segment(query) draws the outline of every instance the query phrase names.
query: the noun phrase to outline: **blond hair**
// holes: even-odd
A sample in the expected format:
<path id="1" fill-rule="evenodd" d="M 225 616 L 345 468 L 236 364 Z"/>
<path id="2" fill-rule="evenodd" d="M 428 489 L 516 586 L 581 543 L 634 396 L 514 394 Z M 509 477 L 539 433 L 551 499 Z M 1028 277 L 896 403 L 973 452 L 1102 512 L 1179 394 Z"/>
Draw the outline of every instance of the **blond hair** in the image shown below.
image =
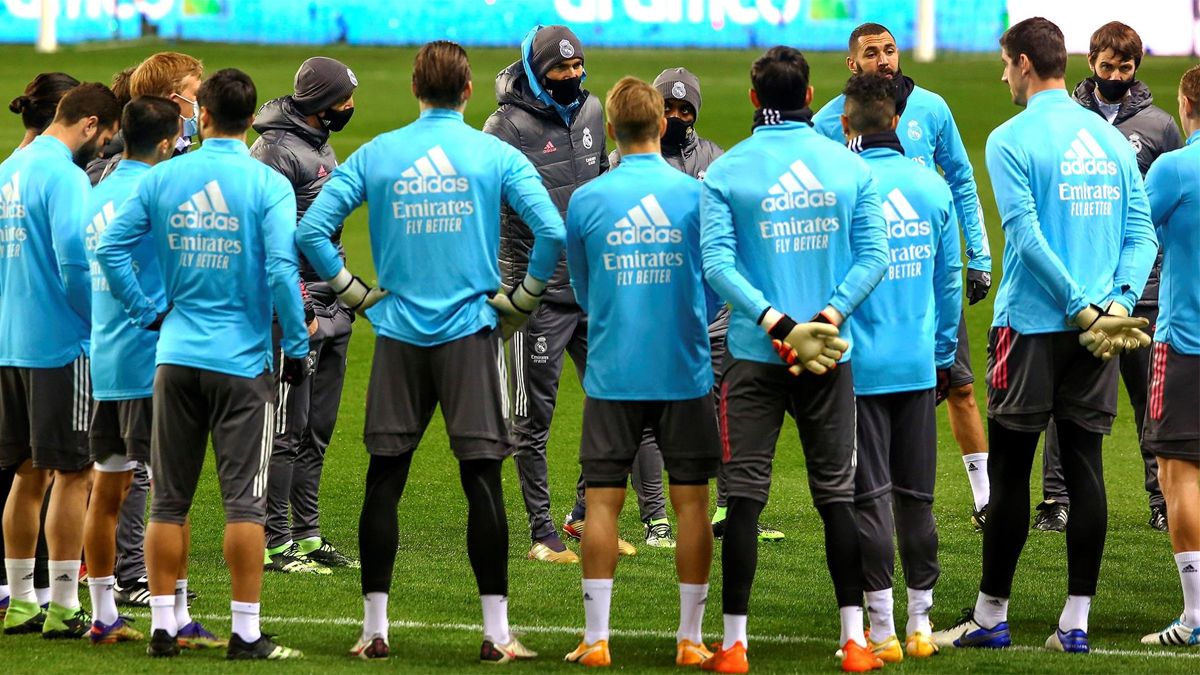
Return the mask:
<path id="1" fill-rule="evenodd" d="M 203 78 L 203 67 L 201 61 L 191 56 L 176 52 L 160 52 L 151 56 L 138 65 L 130 77 L 129 86 L 131 98 L 146 95 L 157 96 L 166 98 L 180 91 L 183 81 L 189 76 L 194 76 L 198 79 Z"/>
<path id="2" fill-rule="evenodd" d="M 607 119 L 612 124 L 617 142 L 624 144 L 647 141 L 659 137 L 660 123 L 664 116 L 664 100 L 661 94 L 649 84 L 632 76 L 625 76 L 608 92 L 605 105 Z"/>

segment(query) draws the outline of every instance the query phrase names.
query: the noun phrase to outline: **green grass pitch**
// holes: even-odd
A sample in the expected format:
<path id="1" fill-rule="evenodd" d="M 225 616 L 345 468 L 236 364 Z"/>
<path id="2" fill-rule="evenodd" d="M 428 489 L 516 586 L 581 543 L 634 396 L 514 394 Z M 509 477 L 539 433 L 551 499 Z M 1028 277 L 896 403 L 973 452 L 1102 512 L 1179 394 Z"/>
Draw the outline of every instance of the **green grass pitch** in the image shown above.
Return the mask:
<path id="1" fill-rule="evenodd" d="M 480 610 L 465 551 L 465 505 L 440 418 L 436 418 L 416 458 L 400 514 L 400 543 L 390 607 L 392 660 L 370 665 L 347 659 L 346 652 L 357 636 L 361 610 L 357 572 L 338 571 L 331 577 L 269 575 L 263 590 L 263 628 L 305 652 L 306 660 L 282 668 L 291 672 L 372 669 L 459 672 L 477 668 Z M 1090 624 L 1093 656 L 1052 655 L 1039 649 L 1057 619 L 1065 594 L 1065 546 L 1062 534 L 1031 533 L 1016 579 L 1011 615 L 1016 648 L 1001 652 L 943 653 L 935 658 L 887 668 L 907 672 L 1198 672 L 1200 654 L 1143 648 L 1136 639 L 1177 617 L 1182 598 L 1167 536 L 1151 530 L 1131 411 L 1123 394 L 1117 429 L 1105 445 L 1110 512 L 1107 552 Z M 786 541 L 761 547 L 750 625 L 754 672 L 833 672 L 838 617 L 823 554 L 820 522 L 810 502 L 799 443 L 790 422 L 782 437 L 765 522 L 786 531 Z M 264 47 L 190 44 L 176 47 L 202 58 L 208 72 L 233 65 L 255 77 L 262 101 L 289 92 L 294 72 L 303 58 L 320 53 L 349 63 L 360 79 L 355 120 L 333 142 L 341 158 L 374 135 L 410 122 L 418 112 L 408 83 L 414 49 Z M 510 616 L 528 645 L 542 653 L 537 661 L 512 666 L 523 673 L 566 668 L 561 656 L 574 647 L 583 626 L 579 568 L 526 561 L 529 539 L 515 470 L 508 464 L 503 472 L 510 525 Z M 588 52 L 589 89 L 600 96 L 625 73 L 651 80 L 664 67 L 684 65 L 701 76 L 704 100 L 697 129 L 727 148 L 749 133 L 748 71 L 754 52 L 595 49 Z M 618 566 L 612 621 L 614 667 L 630 671 L 671 672 L 678 604 L 671 553 L 645 548 Z M 986 134 L 1013 114 L 998 55 L 949 55 L 935 64 L 903 63 L 918 83 L 944 95 L 953 110 L 974 164 L 997 266 L 1003 241 L 983 160 Z M 339 424 L 328 454 L 322 490 L 323 532 L 347 552 L 356 552 L 356 530 L 367 458 L 360 439 L 373 332 L 365 321 L 356 323 Z M 942 574 L 933 621 L 945 627 L 974 599 L 979 577 L 980 537 L 970 528 L 970 488 L 941 407 L 936 515 L 940 525 Z M 275 664 L 226 665 L 221 654 L 191 653 L 164 663 L 147 660 L 141 644 L 94 648 L 85 642 L 49 644 L 37 638 L 0 636 L 0 658 L 5 672 L 110 672 L 118 670 L 276 672 Z M 223 520 L 210 460 L 193 513 L 191 587 L 200 593 L 193 612 L 219 633 L 229 631 L 228 578 L 219 547 Z M 70 48 L 49 57 L 22 46 L 0 47 L 0 93 L 11 98 L 39 71 L 64 70 L 81 79 L 107 81 L 114 72 L 168 45 L 143 44 Z M 582 394 L 573 369 L 566 368 L 549 448 L 554 517 L 560 520 L 572 503 L 576 475 Z M 515 49 L 472 49 L 476 93 L 468 108 L 467 121 L 478 128 L 494 108 L 493 75 L 517 57 Z M 1190 63 L 1182 59 L 1149 58 L 1139 72 L 1173 114 L 1177 80 Z M 847 76 L 842 54 L 810 54 L 816 105 L 831 99 Z M 351 268 L 371 278 L 365 210 L 348 220 L 346 242 Z M 975 372 L 984 371 L 986 330 L 991 318 L 991 299 L 967 310 Z M 705 637 L 716 640 L 721 633 L 719 543 Z M 621 523 L 625 538 L 641 541 L 632 495 Z M 2 114 L 0 136 L 13 147 L 21 136 L 17 116 Z M 1083 59 L 1070 62 L 1069 80 L 1088 74 Z M 898 591 L 897 625 L 904 627 L 904 593 Z M 148 629 L 148 612 L 140 611 L 138 627 Z M 982 409 L 983 387 L 975 389 Z"/>

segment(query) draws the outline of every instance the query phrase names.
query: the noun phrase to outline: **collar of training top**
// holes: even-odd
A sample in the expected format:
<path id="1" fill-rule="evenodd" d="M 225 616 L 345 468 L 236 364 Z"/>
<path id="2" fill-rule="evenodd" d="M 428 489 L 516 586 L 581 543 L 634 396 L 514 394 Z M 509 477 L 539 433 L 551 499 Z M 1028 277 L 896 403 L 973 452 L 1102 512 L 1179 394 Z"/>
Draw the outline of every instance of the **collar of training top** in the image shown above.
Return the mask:
<path id="1" fill-rule="evenodd" d="M 873 149 L 884 149 L 897 152 L 903 156 L 904 150 L 899 138 L 894 129 L 882 132 L 875 132 L 861 135 L 852 139 L 847 143 L 847 147 L 853 152 L 858 153 Z"/>
<path id="2" fill-rule="evenodd" d="M 421 118 L 431 117 L 436 118 L 456 119 L 460 121 L 464 119 L 463 113 L 453 109 L 437 107 L 438 108 L 428 108 L 420 113 Z"/>
<path id="3" fill-rule="evenodd" d="M 755 109 L 752 126 L 752 132 L 763 126 L 774 126 L 789 123 L 802 123 L 808 126 L 812 126 L 813 111 L 807 106 L 797 110 L 782 110 L 764 107 Z"/>

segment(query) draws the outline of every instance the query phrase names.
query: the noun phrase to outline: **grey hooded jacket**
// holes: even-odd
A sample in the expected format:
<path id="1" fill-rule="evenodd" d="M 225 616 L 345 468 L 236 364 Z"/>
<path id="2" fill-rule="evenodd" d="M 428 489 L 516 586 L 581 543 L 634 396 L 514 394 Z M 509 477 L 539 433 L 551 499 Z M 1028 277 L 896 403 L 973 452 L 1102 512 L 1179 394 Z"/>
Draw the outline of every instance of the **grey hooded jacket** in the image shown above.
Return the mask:
<path id="1" fill-rule="evenodd" d="M 688 132 L 687 139 L 682 147 L 676 148 L 665 146 L 661 149 L 664 158 L 670 165 L 695 178 L 703 180 L 708 167 L 723 153 L 723 149 L 713 142 L 699 136 L 692 127 Z M 609 157 L 610 166 L 614 168 L 619 164 L 621 157 L 619 149 L 615 149 Z"/>
<path id="2" fill-rule="evenodd" d="M 265 102 L 256 117 L 252 128 L 261 135 L 250 148 L 250 154 L 274 169 L 288 179 L 295 192 L 298 220 L 302 218 L 338 164 L 334 151 L 328 143 L 330 131 L 313 128 L 295 108 L 290 95 Z M 336 302 L 336 296 L 301 253 L 299 257 L 301 277 L 310 293 L 323 304 L 329 306 Z M 345 255 L 341 242 L 342 224 L 339 224 L 331 238 L 344 259 Z"/>
<path id="3" fill-rule="evenodd" d="M 523 61 L 517 61 L 499 73 L 496 80 L 496 93 L 499 107 L 486 121 L 482 130 L 503 140 L 520 150 L 538 170 L 553 202 L 565 219 L 568 203 L 575 190 L 608 169 L 601 101 L 581 89 L 580 104 L 573 109 L 569 125 L 556 107 L 539 98 L 541 87 L 529 81 Z M 534 239 L 530 229 L 508 205 L 502 206 L 499 258 L 502 283 L 507 287 L 514 287 L 524 277 Z M 544 302 L 574 304 L 575 300 L 570 283 L 564 254 L 548 284 Z"/>
<path id="4" fill-rule="evenodd" d="M 1140 172 L 1144 177 L 1153 162 L 1161 155 L 1183 146 L 1182 134 L 1172 115 L 1153 104 L 1153 97 L 1145 82 L 1137 81 L 1130 89 L 1119 109 L 1113 123 L 1129 141 L 1136 153 Z M 1159 280 L 1162 261 L 1161 248 L 1138 303 L 1141 307 L 1158 305 Z M 1073 96 L 1079 104 L 1103 116 L 1095 96 L 1096 83 L 1088 77 L 1075 87 Z"/>

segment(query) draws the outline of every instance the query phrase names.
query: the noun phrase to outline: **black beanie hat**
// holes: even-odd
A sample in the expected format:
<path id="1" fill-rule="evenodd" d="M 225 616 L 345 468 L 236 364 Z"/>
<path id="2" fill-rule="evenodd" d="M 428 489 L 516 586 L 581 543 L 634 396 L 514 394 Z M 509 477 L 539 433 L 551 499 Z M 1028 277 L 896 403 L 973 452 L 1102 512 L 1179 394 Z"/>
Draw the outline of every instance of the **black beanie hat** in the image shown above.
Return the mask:
<path id="1" fill-rule="evenodd" d="M 304 115 L 312 115 L 328 109 L 352 94 L 358 84 L 357 79 L 352 71 L 344 64 L 334 59 L 325 57 L 312 57 L 305 61 L 300 67 L 295 76 L 293 101 L 297 111 Z"/>
<path id="2" fill-rule="evenodd" d="M 578 38 L 568 27 L 561 25 L 544 26 L 535 34 L 531 47 L 529 62 L 530 67 L 535 77 L 540 81 L 551 68 L 564 60 L 574 58 L 585 59 L 582 45 Z"/>

